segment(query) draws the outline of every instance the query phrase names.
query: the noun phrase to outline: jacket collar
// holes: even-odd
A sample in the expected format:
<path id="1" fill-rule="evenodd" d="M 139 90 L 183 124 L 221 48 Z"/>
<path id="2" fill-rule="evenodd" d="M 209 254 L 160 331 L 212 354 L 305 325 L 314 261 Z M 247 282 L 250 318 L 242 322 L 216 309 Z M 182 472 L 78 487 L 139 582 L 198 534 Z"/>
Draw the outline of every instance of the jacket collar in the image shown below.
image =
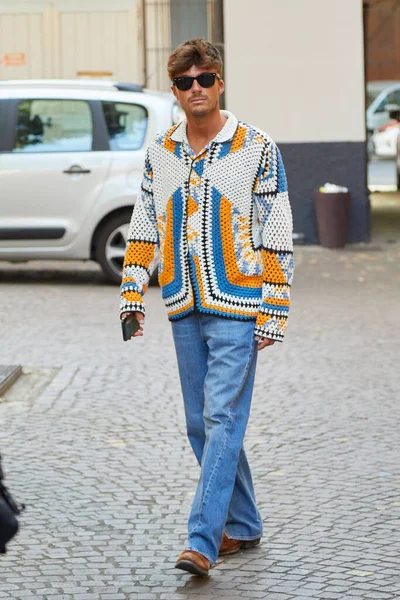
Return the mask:
<path id="1" fill-rule="evenodd" d="M 225 142 L 232 139 L 237 129 L 238 121 L 236 117 L 230 112 L 225 110 L 220 110 L 221 114 L 227 117 L 227 120 L 224 126 L 211 142 L 216 143 L 220 143 Z M 187 129 L 187 122 L 185 118 L 176 128 L 173 132 L 170 138 L 173 141 L 187 144 L 187 137 L 186 133 Z"/>

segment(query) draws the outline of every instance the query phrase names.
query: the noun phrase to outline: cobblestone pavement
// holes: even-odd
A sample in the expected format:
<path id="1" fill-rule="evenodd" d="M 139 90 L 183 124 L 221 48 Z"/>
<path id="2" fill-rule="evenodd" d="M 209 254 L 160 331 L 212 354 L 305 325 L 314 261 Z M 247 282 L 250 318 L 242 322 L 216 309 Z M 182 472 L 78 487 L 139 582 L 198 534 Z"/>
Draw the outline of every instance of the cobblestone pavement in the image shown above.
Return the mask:
<path id="1" fill-rule="evenodd" d="M 157 288 L 149 289 L 145 337 L 123 344 L 117 315 L 118 289 L 105 284 L 95 265 L 67 263 L 0 264 L 0 363 L 24 365 L 24 375 L 0 402 L 0 442 L 8 483 L 16 497 L 27 504 L 20 533 L 0 562 L 0 599 L 79 600 L 168 600 L 237 598 L 278 600 L 303 599 L 400 599 L 399 320 L 400 244 L 377 247 L 367 246 L 334 251 L 303 247 L 296 249 L 297 264 L 291 320 L 286 341 L 261 351 L 253 404 L 246 442 L 265 530 L 261 546 L 218 561 L 209 578 L 195 578 L 174 569 L 174 561 L 185 543 L 187 517 L 199 471 L 185 436 L 184 418 L 170 328 Z"/>

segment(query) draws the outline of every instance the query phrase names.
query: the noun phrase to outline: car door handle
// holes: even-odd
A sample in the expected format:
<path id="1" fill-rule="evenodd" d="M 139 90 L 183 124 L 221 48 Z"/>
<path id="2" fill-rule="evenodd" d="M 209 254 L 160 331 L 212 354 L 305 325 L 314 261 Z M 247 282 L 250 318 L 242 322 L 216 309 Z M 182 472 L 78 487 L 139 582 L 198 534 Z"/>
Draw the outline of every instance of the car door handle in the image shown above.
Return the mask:
<path id="1" fill-rule="evenodd" d="M 78 165 L 73 165 L 68 169 L 63 171 L 64 174 L 87 174 L 91 172 L 91 170 L 89 169 L 85 169 Z"/>

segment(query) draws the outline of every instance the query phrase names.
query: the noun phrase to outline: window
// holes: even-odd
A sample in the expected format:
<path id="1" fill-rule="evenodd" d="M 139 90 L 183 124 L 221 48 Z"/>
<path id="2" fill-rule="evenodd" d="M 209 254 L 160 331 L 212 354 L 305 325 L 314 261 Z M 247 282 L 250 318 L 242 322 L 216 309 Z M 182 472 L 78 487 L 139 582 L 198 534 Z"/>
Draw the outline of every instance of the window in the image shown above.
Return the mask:
<path id="1" fill-rule="evenodd" d="M 384 112 L 386 104 L 388 103 L 388 96 L 386 95 L 380 103 L 376 109 L 375 112 L 378 113 Z"/>
<path id="2" fill-rule="evenodd" d="M 398 90 L 396 90 L 390 93 L 388 97 L 388 104 L 393 104 L 400 105 L 400 89 Z"/>
<path id="3" fill-rule="evenodd" d="M 103 111 L 106 122 L 109 138 L 110 149 L 114 151 L 122 151 L 137 150 L 141 148 L 143 144 L 146 132 L 148 119 L 148 114 L 146 108 L 140 105 L 115 102 L 107 102 L 102 102 Z"/>
<path id="4" fill-rule="evenodd" d="M 3 132 L 5 132 L 7 119 L 8 100 L 0 99 L 0 130 L 3 134 L 0 137 L 0 152 L 6 151 L 7 147 L 7 142 L 6 137 Z"/>
<path id="5" fill-rule="evenodd" d="M 366 107 L 368 108 L 376 98 L 380 92 L 380 90 L 371 90 L 367 88 Z"/>
<path id="6" fill-rule="evenodd" d="M 92 147 L 92 132 L 93 128 L 90 108 L 87 102 L 78 100 L 38 99 L 23 100 L 19 103 L 15 146 L 12 152 L 77 152 L 90 151 Z"/>
<path id="7" fill-rule="evenodd" d="M 395 104 L 400 105 L 400 89 L 392 92 L 385 96 L 377 108 L 375 112 L 384 112 L 387 104 Z"/>

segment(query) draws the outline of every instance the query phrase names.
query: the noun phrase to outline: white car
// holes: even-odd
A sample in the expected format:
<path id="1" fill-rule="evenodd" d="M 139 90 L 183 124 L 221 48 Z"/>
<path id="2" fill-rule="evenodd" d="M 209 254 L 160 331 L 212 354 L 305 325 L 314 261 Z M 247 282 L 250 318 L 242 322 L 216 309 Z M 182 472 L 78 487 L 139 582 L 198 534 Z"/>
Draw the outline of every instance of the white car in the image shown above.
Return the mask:
<path id="1" fill-rule="evenodd" d="M 367 103 L 366 118 L 367 130 L 369 134 L 383 125 L 389 120 L 387 105 L 400 105 L 400 81 L 375 81 L 367 83 Z"/>
<path id="2" fill-rule="evenodd" d="M 400 133 L 400 123 L 396 120 L 390 120 L 375 131 L 372 136 L 372 144 L 375 155 L 381 158 L 395 158 L 397 155 L 398 140 Z"/>
<path id="3" fill-rule="evenodd" d="M 400 192 L 400 134 L 398 137 L 397 153 L 396 158 L 396 174 L 397 188 Z"/>
<path id="4" fill-rule="evenodd" d="M 0 260 L 25 261 L 32 259 L 91 259 L 98 262 L 109 280 L 120 283 L 128 229 L 135 198 L 140 190 L 146 147 L 158 131 L 165 130 L 180 120 L 182 113 L 171 94 L 148 91 L 134 84 L 122 84 L 102 81 L 64 80 L 40 80 L 20 81 L 0 81 Z"/>

